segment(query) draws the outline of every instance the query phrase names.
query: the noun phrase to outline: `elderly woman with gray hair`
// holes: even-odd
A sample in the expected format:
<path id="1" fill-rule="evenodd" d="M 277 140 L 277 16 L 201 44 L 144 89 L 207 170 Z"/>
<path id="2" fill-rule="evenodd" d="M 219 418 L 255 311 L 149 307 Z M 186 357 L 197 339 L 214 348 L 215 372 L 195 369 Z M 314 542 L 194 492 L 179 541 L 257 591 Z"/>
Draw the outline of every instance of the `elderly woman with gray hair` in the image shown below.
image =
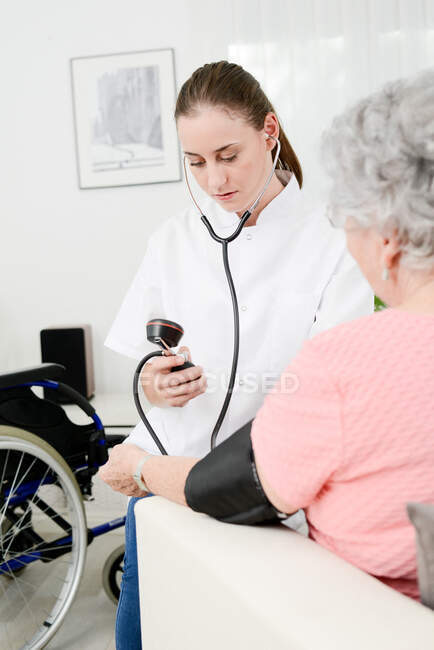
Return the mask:
<path id="1" fill-rule="evenodd" d="M 329 217 L 334 225 L 345 229 L 348 247 L 376 294 L 390 307 L 383 311 L 336 327 L 307 342 L 282 376 L 297 375 L 298 391 L 286 391 L 283 379 L 268 396 L 254 421 L 250 436 L 258 480 L 270 504 L 284 514 L 304 507 L 312 539 L 410 597 L 419 598 L 414 534 L 406 513 L 407 501 L 434 502 L 434 428 L 433 417 L 434 389 L 434 68 L 414 78 L 391 83 L 337 117 L 323 139 L 323 158 L 332 183 Z M 203 460 L 152 456 L 142 467 L 142 478 L 151 492 L 185 504 L 186 480 L 199 465 L 222 453 L 225 442 Z M 141 494 L 130 479 L 144 451 L 129 444 L 115 448 L 108 464 L 101 471 L 103 478 L 115 488 L 135 496 Z"/>

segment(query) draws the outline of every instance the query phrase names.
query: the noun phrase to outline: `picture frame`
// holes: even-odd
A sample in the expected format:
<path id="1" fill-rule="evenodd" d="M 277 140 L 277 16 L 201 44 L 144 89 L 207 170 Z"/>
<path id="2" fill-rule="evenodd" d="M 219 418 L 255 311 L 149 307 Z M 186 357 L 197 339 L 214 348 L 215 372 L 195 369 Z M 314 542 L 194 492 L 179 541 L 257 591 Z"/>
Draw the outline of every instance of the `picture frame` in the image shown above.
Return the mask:
<path id="1" fill-rule="evenodd" d="M 176 89 L 174 52 L 172 48 L 71 58 L 70 63 L 78 178 L 80 189 L 105 188 L 180 181 L 182 179 L 180 153 L 175 121 L 173 114 L 176 100 Z"/>

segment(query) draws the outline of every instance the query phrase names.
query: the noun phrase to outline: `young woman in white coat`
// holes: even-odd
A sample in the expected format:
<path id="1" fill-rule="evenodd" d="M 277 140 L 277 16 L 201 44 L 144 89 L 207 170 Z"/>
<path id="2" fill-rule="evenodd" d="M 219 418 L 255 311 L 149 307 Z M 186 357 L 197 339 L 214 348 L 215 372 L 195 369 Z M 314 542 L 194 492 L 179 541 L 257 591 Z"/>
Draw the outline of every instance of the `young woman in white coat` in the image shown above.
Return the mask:
<path id="1" fill-rule="evenodd" d="M 252 75 L 236 64 L 223 61 L 198 68 L 182 87 L 177 100 L 175 118 L 188 173 L 193 175 L 206 198 L 195 198 L 218 235 L 227 236 L 233 232 L 241 216 L 254 202 L 271 174 L 277 138 L 281 147 L 277 167 L 270 183 L 238 238 L 229 245 L 229 261 L 240 308 L 240 342 L 237 377 L 230 404 L 216 442 L 221 442 L 255 416 L 265 396 L 305 340 L 326 329 L 373 311 L 373 293 L 346 249 L 343 234 L 330 226 L 322 209 L 307 215 L 303 209 L 301 166 L 266 95 Z M 169 455 L 202 456 L 210 450 L 210 437 L 224 400 L 232 362 L 233 346 L 233 312 L 222 259 L 221 246 L 209 236 L 196 206 L 166 221 L 149 239 L 146 254 L 106 340 L 107 347 L 139 360 L 151 349 L 146 340 L 146 321 L 159 316 L 180 323 L 184 327 L 185 353 L 197 366 L 171 374 L 172 366 L 185 362 L 182 356 L 165 356 L 145 365 L 141 378 L 144 394 L 154 407 L 146 415 Z M 127 514 L 125 570 L 117 616 L 116 642 L 118 650 L 141 648 L 134 519 L 132 498 Z M 139 423 L 127 440 L 152 453 L 160 453 L 143 424 Z M 133 496 L 138 489 L 133 480 L 125 492 Z M 296 383 L 288 379 L 288 390 L 296 390 Z"/>

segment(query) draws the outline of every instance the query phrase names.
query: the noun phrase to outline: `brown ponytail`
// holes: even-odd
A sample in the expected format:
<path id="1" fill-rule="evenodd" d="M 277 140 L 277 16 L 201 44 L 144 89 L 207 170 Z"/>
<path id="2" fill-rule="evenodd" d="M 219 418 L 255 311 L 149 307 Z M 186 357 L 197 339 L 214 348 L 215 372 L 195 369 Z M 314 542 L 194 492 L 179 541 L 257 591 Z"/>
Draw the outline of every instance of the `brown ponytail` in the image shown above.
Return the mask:
<path id="1" fill-rule="evenodd" d="M 242 114 L 248 123 L 258 130 L 263 128 L 266 115 L 270 112 L 275 113 L 274 107 L 266 96 L 257 80 L 239 65 L 225 61 L 207 64 L 196 70 L 183 85 L 179 93 L 176 104 L 175 115 L 176 120 L 181 116 L 191 115 L 202 104 L 224 107 Z M 277 168 L 293 172 L 301 189 L 303 182 L 303 176 L 300 163 L 279 121 L 280 139 L 281 147 Z"/>

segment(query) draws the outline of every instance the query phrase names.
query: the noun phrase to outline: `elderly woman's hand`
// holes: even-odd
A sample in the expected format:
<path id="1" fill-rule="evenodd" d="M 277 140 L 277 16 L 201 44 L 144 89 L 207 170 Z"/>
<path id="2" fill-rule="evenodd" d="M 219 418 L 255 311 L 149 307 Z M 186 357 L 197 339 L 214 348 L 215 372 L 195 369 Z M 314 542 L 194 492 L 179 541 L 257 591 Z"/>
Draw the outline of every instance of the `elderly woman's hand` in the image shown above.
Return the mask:
<path id="1" fill-rule="evenodd" d="M 148 492 L 141 490 L 134 480 L 133 475 L 140 460 L 149 454 L 135 444 L 118 444 L 111 450 L 108 462 L 100 468 L 98 473 L 99 477 L 109 485 L 113 490 L 118 491 L 128 496 L 140 497 L 145 496 Z"/>

